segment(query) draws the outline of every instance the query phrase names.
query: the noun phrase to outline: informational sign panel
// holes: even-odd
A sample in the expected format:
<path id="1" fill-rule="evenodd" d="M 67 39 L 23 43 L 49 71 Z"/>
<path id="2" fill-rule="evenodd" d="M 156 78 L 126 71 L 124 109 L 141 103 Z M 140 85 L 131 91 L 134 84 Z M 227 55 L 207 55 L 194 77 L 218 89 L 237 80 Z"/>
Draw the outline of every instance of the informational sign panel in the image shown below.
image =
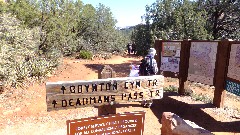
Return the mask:
<path id="1" fill-rule="evenodd" d="M 144 128 L 145 112 L 129 112 L 131 113 L 126 113 L 111 115 L 104 117 L 99 117 L 87 118 L 76 120 L 68 120 L 67 123 L 67 135 L 114 135 L 112 134 L 121 135 L 143 135 Z"/>
<path id="2" fill-rule="evenodd" d="M 189 63 L 188 76 L 188 80 L 201 83 L 208 85 L 213 85 L 213 81 L 215 68 L 216 56 L 217 52 L 218 42 L 191 42 L 190 54 Z"/>
<path id="3" fill-rule="evenodd" d="M 236 83 L 228 80 L 226 80 L 226 89 L 227 91 L 236 95 L 240 96 L 240 83 Z"/>
<path id="4" fill-rule="evenodd" d="M 161 63 L 160 70 L 163 71 L 168 71 L 176 73 L 179 72 L 180 55 L 181 47 L 181 42 L 163 42 L 162 44 L 162 48 Z"/>
<path id="5" fill-rule="evenodd" d="M 231 46 L 230 57 L 229 61 L 228 72 L 227 77 L 237 80 L 240 80 L 240 44 L 232 44 Z"/>
<path id="6" fill-rule="evenodd" d="M 240 96 L 240 82 L 239 84 L 240 80 L 240 44 L 232 44 L 231 47 L 229 63 L 228 69 L 227 78 L 230 78 L 232 80 L 236 80 L 236 82 L 235 82 L 228 80 L 227 79 L 226 86 L 226 90 L 230 92 Z"/>
<path id="7" fill-rule="evenodd" d="M 88 106 L 92 106 L 95 104 L 99 104 L 101 103 L 114 101 L 119 103 L 120 102 L 138 101 L 156 99 L 161 99 L 163 96 L 163 89 L 164 77 L 160 75 L 156 75 L 152 76 L 143 76 L 135 77 L 115 78 L 101 79 L 86 81 L 78 81 L 56 82 L 46 82 L 46 94 L 47 110 L 49 111 L 53 110 L 66 109 L 84 107 Z"/>

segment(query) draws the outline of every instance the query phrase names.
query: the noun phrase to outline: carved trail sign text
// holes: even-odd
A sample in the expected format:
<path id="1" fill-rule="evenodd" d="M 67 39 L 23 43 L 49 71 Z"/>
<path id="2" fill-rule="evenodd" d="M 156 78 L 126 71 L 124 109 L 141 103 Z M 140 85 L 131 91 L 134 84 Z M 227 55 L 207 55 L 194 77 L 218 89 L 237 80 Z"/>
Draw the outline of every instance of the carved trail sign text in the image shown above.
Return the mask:
<path id="1" fill-rule="evenodd" d="M 164 77 L 160 75 L 156 75 L 152 76 L 129 77 L 121 78 L 116 78 L 100 79 L 88 81 L 78 81 L 56 82 L 46 82 L 46 95 L 47 109 L 48 111 L 53 110 L 76 108 L 89 106 L 93 106 L 95 104 L 113 101 L 120 102 L 138 101 L 154 99 L 159 99 L 163 97 L 163 89 Z"/>

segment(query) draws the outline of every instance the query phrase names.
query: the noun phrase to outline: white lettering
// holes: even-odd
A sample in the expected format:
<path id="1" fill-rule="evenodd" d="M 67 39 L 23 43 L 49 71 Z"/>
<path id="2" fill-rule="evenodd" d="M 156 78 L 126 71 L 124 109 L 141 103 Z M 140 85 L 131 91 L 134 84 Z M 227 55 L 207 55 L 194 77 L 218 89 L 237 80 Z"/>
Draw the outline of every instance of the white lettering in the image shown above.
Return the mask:
<path id="1" fill-rule="evenodd" d="M 82 132 L 77 132 L 79 133 L 75 133 L 74 135 L 82 135 Z"/>
<path id="2" fill-rule="evenodd" d="M 89 134 L 89 131 L 84 131 L 84 134 Z"/>

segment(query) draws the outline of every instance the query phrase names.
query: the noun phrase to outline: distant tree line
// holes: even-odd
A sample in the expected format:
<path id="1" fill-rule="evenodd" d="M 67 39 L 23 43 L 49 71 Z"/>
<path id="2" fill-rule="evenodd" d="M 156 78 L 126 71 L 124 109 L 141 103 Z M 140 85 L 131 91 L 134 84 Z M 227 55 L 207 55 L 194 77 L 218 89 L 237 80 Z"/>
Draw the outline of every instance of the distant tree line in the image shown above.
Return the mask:
<path id="1" fill-rule="evenodd" d="M 240 40 L 240 1 L 238 0 L 180 0 L 158 0 L 151 5 L 146 5 L 146 12 L 143 18 L 147 23 L 136 26 L 132 35 L 132 39 L 137 43 L 138 47 L 138 54 L 146 54 L 146 48 L 152 47 L 156 38 L 160 39 L 177 40 L 189 39 L 198 40 L 216 40 L 227 39 Z"/>
<path id="2" fill-rule="evenodd" d="M 83 49 L 93 51 L 93 52 L 100 51 L 121 51 L 125 48 L 123 48 L 127 42 L 125 36 L 115 27 L 116 21 L 113 17 L 113 15 L 109 7 L 104 6 L 103 4 L 99 4 L 96 8 L 89 4 L 85 4 L 80 0 L 18 0 L 9 2 L 9 12 L 16 16 L 19 20 L 23 21 L 24 25 L 29 28 L 38 27 L 40 28 L 40 40 L 39 51 L 46 52 L 54 48 L 60 50 L 65 55 L 70 55 L 75 52 L 78 52 Z"/>

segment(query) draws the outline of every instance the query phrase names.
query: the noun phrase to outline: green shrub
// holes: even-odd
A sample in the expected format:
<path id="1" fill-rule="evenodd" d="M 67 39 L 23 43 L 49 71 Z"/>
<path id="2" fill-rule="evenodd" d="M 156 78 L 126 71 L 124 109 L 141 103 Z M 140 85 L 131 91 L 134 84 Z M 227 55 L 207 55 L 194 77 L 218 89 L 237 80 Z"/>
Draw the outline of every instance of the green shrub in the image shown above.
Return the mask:
<path id="1" fill-rule="evenodd" d="M 172 85 L 168 86 L 170 87 L 165 87 L 162 89 L 166 92 L 178 92 L 178 88 Z"/>
<path id="2" fill-rule="evenodd" d="M 196 101 L 201 101 L 205 103 L 213 103 L 213 100 L 210 96 L 201 94 L 192 94 L 192 99 Z"/>
<path id="3" fill-rule="evenodd" d="M 79 58 L 86 59 L 91 59 L 92 57 L 92 53 L 89 51 L 83 50 L 82 49 L 76 57 L 76 59 L 81 59 Z"/>
<path id="4" fill-rule="evenodd" d="M 11 16 L 11 14 L 2 14 L 0 17 L 0 57 L 0 81 L 7 85 L 15 86 L 21 86 L 25 79 L 33 77 L 33 78 L 37 77 L 38 78 L 44 77 L 52 71 L 55 67 L 59 65 L 61 57 L 61 52 L 55 49 L 54 47 L 43 55 L 38 55 L 39 37 L 40 37 L 39 32 L 39 28 L 23 29 L 20 24 L 20 21 Z"/>

